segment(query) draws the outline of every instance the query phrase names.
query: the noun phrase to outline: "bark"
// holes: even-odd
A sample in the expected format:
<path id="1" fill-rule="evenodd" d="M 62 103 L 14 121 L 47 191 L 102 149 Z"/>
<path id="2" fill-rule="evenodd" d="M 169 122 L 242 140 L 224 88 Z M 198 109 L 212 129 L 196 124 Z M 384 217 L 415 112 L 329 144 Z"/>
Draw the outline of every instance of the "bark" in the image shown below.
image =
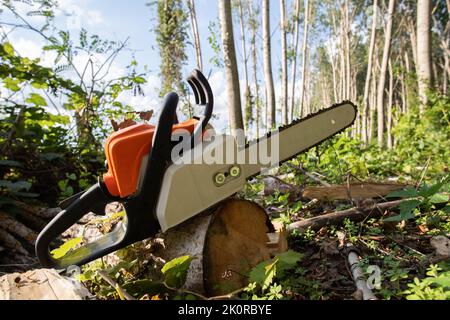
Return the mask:
<path id="1" fill-rule="evenodd" d="M 248 76 L 248 61 L 246 43 L 245 31 L 244 22 L 244 15 L 242 3 L 242 0 L 238 0 L 237 4 L 238 6 L 241 37 L 241 43 L 243 55 L 243 59 L 244 63 L 243 65 L 244 71 L 244 95 L 245 117 L 245 125 L 247 129 L 251 121 L 252 115 L 251 103 L 250 98 L 250 90 Z"/>
<path id="2" fill-rule="evenodd" d="M 274 230 L 264 209 L 253 202 L 235 199 L 228 199 L 210 211 L 198 215 L 178 226 L 169 230 L 160 236 L 165 245 L 153 254 L 167 261 L 183 255 L 195 256 L 197 258 L 191 264 L 184 288 L 209 296 L 221 295 L 246 286 L 248 279 L 245 275 L 257 264 L 270 258 L 271 250 L 277 243 L 271 243 L 269 236 Z"/>
<path id="3" fill-rule="evenodd" d="M 380 74 L 378 86 L 377 103 L 377 121 L 378 125 L 377 136 L 378 145 L 382 148 L 384 144 L 383 133 L 384 135 L 385 123 L 384 92 L 385 88 L 386 76 L 391 47 L 392 26 L 393 22 L 393 17 L 395 10 L 395 0 L 389 0 L 387 23 L 385 34 L 383 54 L 381 66 L 380 70 Z"/>
<path id="4" fill-rule="evenodd" d="M 25 241 L 33 247 L 37 238 L 37 233 L 13 218 L 9 215 L 0 211 L 0 227 L 7 231 L 7 232 L 19 237 Z"/>
<path id="5" fill-rule="evenodd" d="M 369 103 L 369 94 L 371 77 L 372 73 L 373 55 L 376 37 L 377 19 L 378 0 L 374 0 L 373 4 L 372 25 L 369 48 L 367 70 L 365 83 L 364 90 L 363 102 L 362 123 L 362 139 L 364 143 L 368 143 L 368 131 L 367 124 L 369 109 L 370 108 Z"/>
<path id="6" fill-rule="evenodd" d="M 391 58 L 389 60 L 389 85 L 388 94 L 387 115 L 387 147 L 390 149 L 394 148 L 393 147 L 393 139 L 391 131 L 392 131 L 392 116 L 393 118 L 392 111 L 393 98 L 394 90 L 394 79 L 393 68 Z"/>
<path id="7" fill-rule="evenodd" d="M 431 0 L 418 0 L 417 5 L 417 71 L 418 71 L 417 75 L 418 81 L 419 95 L 421 102 L 420 107 L 420 111 L 422 114 L 427 103 L 427 91 L 431 88 L 432 82 L 431 57 Z"/>
<path id="8" fill-rule="evenodd" d="M 301 93 L 300 94 L 300 115 L 303 116 L 305 115 L 304 108 L 305 85 L 306 71 L 307 48 L 308 44 L 308 39 L 309 17 L 309 0 L 305 0 L 304 3 L 304 10 L 305 14 L 304 25 L 304 30 L 302 48 L 302 74 L 300 88 Z"/>
<path id="9" fill-rule="evenodd" d="M 4 229 L 0 228 L 0 243 L 6 248 L 12 251 L 12 252 L 16 252 L 23 255 L 28 256 L 29 254 L 28 252 L 17 239 Z"/>
<path id="10" fill-rule="evenodd" d="M 276 125 L 275 110 L 275 95 L 273 79 L 272 71 L 271 54 L 271 44 L 270 21 L 270 5 L 269 0 L 262 0 L 262 17 L 263 39 L 263 51 L 264 73 L 265 83 L 266 97 L 267 109 L 266 113 L 267 119 L 267 127 L 272 128 Z"/>
<path id="11" fill-rule="evenodd" d="M 293 36 L 292 40 L 293 54 L 291 68 L 291 91 L 290 96 L 291 102 L 289 110 L 290 114 L 289 120 L 292 121 L 293 118 L 293 114 L 295 106 L 295 91 L 297 64 L 298 47 L 299 37 L 299 28 L 300 4 L 300 0 L 295 0 L 295 9 L 293 22 L 294 26 Z"/>
<path id="12" fill-rule="evenodd" d="M 252 33 L 251 40 L 252 62 L 253 62 L 252 66 L 252 70 L 254 87 L 254 103 L 256 111 L 256 137 L 259 137 L 259 133 L 261 125 L 260 123 L 261 117 L 261 100 L 259 96 L 258 72 L 257 48 L 256 44 L 256 40 L 258 25 L 255 11 L 250 3 L 249 8 L 250 19 L 252 20 L 251 25 L 251 29 Z"/>
<path id="13" fill-rule="evenodd" d="M 343 36 L 344 36 L 345 50 L 345 59 L 346 81 L 347 85 L 346 92 L 346 97 L 347 99 L 351 99 L 351 64 L 350 53 L 351 55 L 350 48 L 350 36 L 349 38 L 350 30 L 349 7 L 349 5 L 348 0 L 344 0 L 344 18 L 345 16 L 344 27 L 345 25 Z"/>
<path id="14" fill-rule="evenodd" d="M 310 199 L 326 200 L 330 201 L 337 200 L 362 199 L 383 197 L 393 191 L 403 189 L 406 185 L 391 183 L 358 183 L 335 185 L 324 185 L 321 181 L 322 186 L 309 186 L 304 189 L 302 193 L 302 197 Z"/>
<path id="15" fill-rule="evenodd" d="M 239 79 L 234 42 L 233 27 L 232 21 L 231 4 L 229 0 L 219 0 L 219 8 L 221 27 L 224 61 L 226 74 L 229 117 L 229 121 L 232 135 L 237 135 L 237 130 L 244 130 L 241 106 L 241 99 L 239 83 Z"/>
<path id="16" fill-rule="evenodd" d="M 195 0 L 188 0 L 188 7 L 190 15 L 191 21 L 191 26 L 194 40 L 194 44 L 196 52 L 196 55 L 197 67 L 201 72 L 203 69 L 201 47 L 199 34 L 197 20 L 195 6 Z"/>
<path id="17" fill-rule="evenodd" d="M 287 67 L 287 54 L 286 33 L 286 29 L 287 25 L 286 16 L 285 0 L 280 0 L 280 19 L 281 41 L 281 112 L 282 122 L 284 125 L 288 123 L 288 90 Z"/>

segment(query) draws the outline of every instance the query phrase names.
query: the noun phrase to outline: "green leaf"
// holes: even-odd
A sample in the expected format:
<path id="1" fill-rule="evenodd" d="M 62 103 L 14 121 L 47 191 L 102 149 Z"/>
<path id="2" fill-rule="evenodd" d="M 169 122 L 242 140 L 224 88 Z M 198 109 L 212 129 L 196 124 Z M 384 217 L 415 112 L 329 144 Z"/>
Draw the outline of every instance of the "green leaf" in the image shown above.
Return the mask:
<path id="1" fill-rule="evenodd" d="M 0 180 L 0 187 L 3 187 L 12 192 L 18 192 L 22 190 L 28 191 L 31 187 L 31 183 L 27 181 L 21 181 L 13 182 L 4 180 Z"/>
<path id="2" fill-rule="evenodd" d="M 166 289 L 162 283 L 151 281 L 153 280 L 146 279 L 142 279 L 140 280 L 133 281 L 127 283 L 122 286 L 125 291 L 131 295 L 135 297 L 138 297 L 144 295 L 144 294 L 155 295 L 163 293 Z"/>
<path id="3" fill-rule="evenodd" d="M 442 188 L 445 183 L 445 181 L 442 181 L 429 187 L 427 185 L 423 185 L 419 190 L 419 195 L 425 197 L 430 197 L 435 194 Z"/>
<path id="4" fill-rule="evenodd" d="M 186 255 L 174 259 L 166 263 L 161 270 L 165 277 L 165 281 L 169 287 L 174 287 L 179 288 L 185 283 L 188 269 L 189 269 L 190 265 L 194 258 Z"/>
<path id="5" fill-rule="evenodd" d="M 430 202 L 434 204 L 437 203 L 445 203 L 449 201 L 449 195 L 442 193 L 439 193 L 432 195 L 429 200 Z"/>
<path id="6" fill-rule="evenodd" d="M 273 280 L 276 274 L 277 268 L 277 264 L 278 260 L 276 259 L 271 263 L 268 261 L 261 262 L 250 271 L 250 275 L 249 282 L 255 282 L 261 286 L 263 290 L 269 287 Z"/>
<path id="7" fill-rule="evenodd" d="M 431 280 L 431 282 L 440 285 L 438 286 L 446 287 L 450 288 L 450 275 L 445 276 L 444 274 L 436 278 Z"/>
<path id="8" fill-rule="evenodd" d="M 401 190 L 397 190 L 389 193 L 386 197 L 389 198 L 398 198 L 396 197 L 402 198 L 406 198 L 415 197 L 418 195 L 418 191 L 415 188 L 411 187 L 406 187 L 405 189 Z"/>
<path id="9" fill-rule="evenodd" d="M 33 81 L 31 84 L 32 87 L 36 89 L 47 89 L 48 87 L 48 85 L 44 82 Z"/>
<path id="10" fill-rule="evenodd" d="M 51 161 L 57 159 L 59 159 L 63 158 L 63 155 L 58 153 L 43 153 L 39 155 L 41 159 L 43 159 L 45 161 Z"/>
<path id="11" fill-rule="evenodd" d="M 4 42 L 6 43 L 3 43 L 3 48 L 6 53 L 11 56 L 14 56 L 14 49 L 12 45 L 8 42 Z"/>
<path id="12" fill-rule="evenodd" d="M 25 101 L 33 104 L 36 106 L 47 106 L 46 100 L 43 97 L 36 93 L 31 93 L 29 97 Z"/>
<path id="13" fill-rule="evenodd" d="M 14 92 L 16 92 L 20 90 L 19 84 L 20 82 L 19 80 L 10 78 L 5 78 L 7 79 L 3 79 L 3 83 L 6 89 L 8 89 Z"/>
<path id="14" fill-rule="evenodd" d="M 20 162 L 12 160 L 0 160 L 0 166 L 17 167 L 21 167 L 23 166 Z"/>
<path id="15" fill-rule="evenodd" d="M 401 203 L 399 206 L 400 211 L 400 215 L 395 216 L 384 219 L 386 221 L 396 221 L 407 220 L 413 218 L 414 218 L 413 210 L 418 207 L 421 203 L 422 202 L 416 199 L 412 199 L 414 200 L 409 200 Z"/>
<path id="16" fill-rule="evenodd" d="M 76 180 L 77 178 L 75 173 L 70 173 L 72 174 L 68 174 L 67 177 L 68 179 L 72 180 Z"/>
<path id="17" fill-rule="evenodd" d="M 285 271 L 294 268 L 300 260 L 302 256 L 301 254 L 292 250 L 288 250 L 288 251 L 282 253 L 275 256 L 275 259 L 279 260 L 278 261 L 277 272 L 279 277 L 282 277 Z"/>
<path id="18" fill-rule="evenodd" d="M 135 83 L 142 84 L 146 82 L 146 81 L 143 77 L 139 76 L 135 76 L 137 77 L 133 77 L 135 78 L 133 79 Z"/>
<path id="19" fill-rule="evenodd" d="M 75 248 L 78 244 L 82 242 L 82 237 L 79 237 L 69 240 L 62 245 L 58 248 L 51 251 L 52 256 L 56 259 L 60 258 L 64 256 L 70 251 Z"/>

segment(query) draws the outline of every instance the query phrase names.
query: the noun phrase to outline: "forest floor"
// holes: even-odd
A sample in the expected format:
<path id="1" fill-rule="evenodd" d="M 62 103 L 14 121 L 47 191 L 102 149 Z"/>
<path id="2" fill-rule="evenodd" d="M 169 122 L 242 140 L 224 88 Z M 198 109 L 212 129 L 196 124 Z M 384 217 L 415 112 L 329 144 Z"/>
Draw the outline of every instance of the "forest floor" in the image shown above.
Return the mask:
<path id="1" fill-rule="evenodd" d="M 299 231 L 292 227 L 287 237 L 289 249 L 300 254 L 299 262 L 281 275 L 275 275 L 265 290 L 249 286 L 244 294 L 238 294 L 233 298 L 274 299 L 362 300 L 362 293 L 355 286 L 347 256 L 347 251 L 342 248 L 342 234 L 362 258 L 359 264 L 378 299 L 450 299 L 450 240 L 449 191 L 448 176 L 435 185 L 398 185 L 397 191 L 386 192 L 382 195 L 370 194 L 365 197 L 352 197 L 346 184 L 330 185 L 317 176 L 307 175 L 304 171 L 307 183 L 297 184 L 298 173 L 258 178 L 248 183 L 238 197 L 253 201 L 263 206 L 269 214 L 271 220 L 289 227 L 312 218 L 357 207 L 354 216 L 319 227 L 307 228 Z M 92 263 L 85 267 L 81 279 L 99 299 L 117 299 L 121 297 L 119 293 L 98 276 L 98 271 L 103 270 L 121 285 L 134 291 L 133 285 L 148 280 L 148 268 L 135 268 L 136 256 L 142 258 L 145 243 L 123 250 L 118 255 L 122 262 L 105 260 Z M 108 232 L 122 219 L 121 206 L 114 206 L 106 217 L 83 222 L 64 234 L 64 240 L 74 240 L 81 233 L 86 238 L 95 237 Z M 357 219 L 359 213 L 376 204 L 404 198 L 404 204 L 383 210 L 377 209 L 369 210 L 362 219 Z M 136 298 L 175 298 L 158 289 L 150 295 L 145 289 L 132 295 Z M 23 264 L 1 266 L 3 273 L 7 273 L 35 268 L 37 263 Z M 146 256 L 145 265 L 155 258 Z M 69 251 L 72 246 L 66 246 L 64 250 Z M 331 193 L 335 199 L 328 199 Z M 80 242 L 75 241 L 73 247 Z"/>

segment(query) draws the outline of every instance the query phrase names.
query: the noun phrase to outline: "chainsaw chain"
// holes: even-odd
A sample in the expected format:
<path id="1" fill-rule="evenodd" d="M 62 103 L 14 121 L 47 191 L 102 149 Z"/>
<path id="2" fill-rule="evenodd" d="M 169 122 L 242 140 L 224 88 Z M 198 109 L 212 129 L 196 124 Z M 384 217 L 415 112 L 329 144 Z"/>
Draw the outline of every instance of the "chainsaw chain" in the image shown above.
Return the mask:
<path id="1" fill-rule="evenodd" d="M 277 130 L 279 133 L 293 126 L 303 122 L 322 113 L 329 111 L 340 106 L 348 104 L 352 106 L 355 110 L 355 116 L 351 123 L 340 130 L 324 139 L 309 147 L 283 160 L 279 161 L 279 165 L 294 158 L 300 154 L 305 152 L 319 145 L 323 142 L 331 137 L 336 135 L 342 132 L 353 125 L 356 119 L 357 111 L 357 106 L 352 102 L 348 100 L 344 100 L 344 101 L 334 104 L 328 108 L 322 109 L 314 113 L 308 114 L 307 117 L 294 119 L 291 123 L 287 124 L 288 125 L 279 126 Z M 271 137 L 273 130 L 266 133 L 266 135 L 250 141 L 245 144 L 244 149 L 245 149 L 254 144 L 259 142 L 262 139 L 266 139 Z M 257 176 L 260 174 L 260 171 L 246 178 L 248 180 Z"/>

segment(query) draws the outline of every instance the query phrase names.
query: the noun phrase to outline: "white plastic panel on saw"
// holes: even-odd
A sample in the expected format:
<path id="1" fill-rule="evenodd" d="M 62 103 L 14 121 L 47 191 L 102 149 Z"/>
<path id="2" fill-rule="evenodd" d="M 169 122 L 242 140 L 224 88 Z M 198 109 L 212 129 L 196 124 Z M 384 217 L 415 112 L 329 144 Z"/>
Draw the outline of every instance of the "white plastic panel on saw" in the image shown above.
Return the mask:
<path id="1" fill-rule="evenodd" d="M 200 160 L 198 165 L 195 160 L 194 163 L 184 164 L 173 164 L 166 170 L 163 181 L 156 209 L 157 217 L 163 232 L 201 212 L 222 200 L 241 190 L 245 182 L 245 177 L 242 171 L 239 177 L 232 177 L 228 176 L 226 182 L 222 185 L 218 185 L 214 182 L 214 178 L 217 173 L 223 173 L 228 172 L 231 167 L 233 167 L 233 163 L 217 164 L 203 164 Z M 205 154 L 210 154 L 211 150 L 220 148 L 225 142 L 228 147 L 231 145 L 236 151 L 236 142 L 233 136 L 224 135 L 224 140 L 214 140 L 211 142 L 205 142 L 199 147 L 203 148 L 203 153 L 197 152 L 198 156 L 194 159 L 198 160 Z"/>

